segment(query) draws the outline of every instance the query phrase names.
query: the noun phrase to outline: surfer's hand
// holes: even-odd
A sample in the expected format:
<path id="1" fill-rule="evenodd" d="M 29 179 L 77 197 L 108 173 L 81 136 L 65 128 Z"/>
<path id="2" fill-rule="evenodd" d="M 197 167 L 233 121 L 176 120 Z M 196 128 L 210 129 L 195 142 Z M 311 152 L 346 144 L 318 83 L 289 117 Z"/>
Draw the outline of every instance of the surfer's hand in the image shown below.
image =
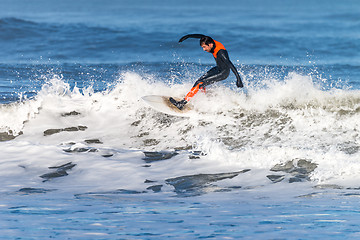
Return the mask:
<path id="1" fill-rule="evenodd" d="M 242 83 L 241 79 L 237 79 L 237 80 L 236 84 L 238 88 L 242 88 L 243 87 L 243 83 Z"/>

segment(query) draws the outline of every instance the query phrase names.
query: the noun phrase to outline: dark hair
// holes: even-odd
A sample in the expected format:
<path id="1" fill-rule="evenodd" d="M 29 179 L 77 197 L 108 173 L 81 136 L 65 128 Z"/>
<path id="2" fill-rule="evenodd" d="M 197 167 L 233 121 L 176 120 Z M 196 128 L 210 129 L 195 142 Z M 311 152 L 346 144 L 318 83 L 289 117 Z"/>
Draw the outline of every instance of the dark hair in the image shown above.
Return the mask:
<path id="1" fill-rule="evenodd" d="M 210 37 L 208 36 L 204 36 L 200 38 L 200 47 L 204 42 L 204 44 L 209 45 L 210 43 L 215 44 L 214 40 Z"/>

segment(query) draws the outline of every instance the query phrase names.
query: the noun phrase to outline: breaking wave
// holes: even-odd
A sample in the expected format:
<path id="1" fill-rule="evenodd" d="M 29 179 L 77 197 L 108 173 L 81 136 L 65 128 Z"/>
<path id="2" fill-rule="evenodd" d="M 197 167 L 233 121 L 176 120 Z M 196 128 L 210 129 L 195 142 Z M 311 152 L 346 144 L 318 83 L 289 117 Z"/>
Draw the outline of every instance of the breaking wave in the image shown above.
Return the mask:
<path id="1" fill-rule="evenodd" d="M 222 85 L 212 86 L 206 94 L 199 94 L 192 100 L 195 110 L 190 117 L 184 118 L 165 115 L 150 108 L 141 100 L 141 96 L 154 94 L 159 95 L 164 94 L 182 97 L 192 85 L 188 84 L 175 84 L 171 86 L 155 80 L 150 76 L 142 76 L 133 72 L 124 72 L 115 84 L 104 91 L 94 92 L 91 86 L 83 89 L 73 88 L 60 77 L 55 76 L 46 83 L 34 98 L 22 102 L 0 105 L 0 125 L 2 140 L 9 140 L 16 137 L 20 140 L 50 144 L 62 144 L 66 142 L 80 142 L 86 139 L 98 139 L 110 149 L 140 149 L 146 151 L 195 151 L 200 153 L 216 165 L 235 165 L 242 168 L 254 168 L 269 169 L 278 164 L 284 164 L 301 159 L 318 166 L 308 175 L 313 181 L 328 182 L 358 178 L 360 166 L 357 162 L 360 154 L 359 130 L 360 100 L 360 91 L 335 89 L 325 91 L 316 86 L 310 77 L 292 73 L 287 76 L 285 81 L 269 83 L 267 88 L 252 88 L 246 93 L 240 90 Z"/>

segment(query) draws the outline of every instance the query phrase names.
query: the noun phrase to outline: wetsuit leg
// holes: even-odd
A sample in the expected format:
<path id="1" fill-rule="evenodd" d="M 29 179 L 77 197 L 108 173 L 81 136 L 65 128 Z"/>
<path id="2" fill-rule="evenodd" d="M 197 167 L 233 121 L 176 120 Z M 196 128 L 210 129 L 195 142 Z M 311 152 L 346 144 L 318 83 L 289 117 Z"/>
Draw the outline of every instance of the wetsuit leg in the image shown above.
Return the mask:
<path id="1" fill-rule="evenodd" d="M 205 83 L 201 81 L 197 81 L 195 84 L 185 97 L 186 98 L 184 98 L 187 103 L 193 96 L 195 96 L 200 89 L 200 86 L 204 91 L 205 89 L 202 85 Z"/>
<path id="2" fill-rule="evenodd" d="M 224 80 L 227 76 L 225 77 L 220 74 L 221 73 L 218 67 L 214 67 L 211 69 L 205 74 L 196 81 L 193 87 L 187 95 L 186 94 L 185 100 L 188 102 L 192 97 L 196 95 L 199 90 L 201 90 L 205 91 L 205 87 L 208 85 L 212 84 L 214 82 Z"/>
<path id="3" fill-rule="evenodd" d="M 223 80 L 227 78 L 229 74 L 230 69 L 228 68 L 223 69 L 221 72 L 217 66 L 211 69 L 205 74 L 197 80 L 192 88 L 188 93 L 183 100 L 179 101 L 177 101 L 173 98 L 169 98 L 170 102 L 174 104 L 175 106 L 181 110 L 189 100 L 197 94 L 199 90 L 205 91 L 205 87 L 215 82 Z"/>
<path id="4" fill-rule="evenodd" d="M 212 68 L 209 71 L 202 76 L 197 81 L 194 85 L 195 86 L 200 82 L 204 82 L 205 86 L 211 84 L 211 82 L 207 81 L 207 79 L 212 77 L 218 75 L 220 72 L 219 68 L 217 66 Z"/>

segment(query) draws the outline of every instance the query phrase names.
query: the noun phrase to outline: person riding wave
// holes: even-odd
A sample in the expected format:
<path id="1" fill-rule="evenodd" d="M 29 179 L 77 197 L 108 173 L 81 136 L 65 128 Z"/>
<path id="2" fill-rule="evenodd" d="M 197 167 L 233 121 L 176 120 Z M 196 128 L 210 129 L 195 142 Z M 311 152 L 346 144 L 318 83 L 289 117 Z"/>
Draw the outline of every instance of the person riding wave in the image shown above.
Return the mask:
<path id="1" fill-rule="evenodd" d="M 230 60 L 227 51 L 223 45 L 223 44 L 215 40 L 208 36 L 201 34 L 189 34 L 182 37 L 179 41 L 180 43 L 189 38 L 200 38 L 200 45 L 203 49 L 205 51 L 213 54 L 216 62 L 216 66 L 212 68 L 206 73 L 197 80 L 192 88 L 182 101 L 177 101 L 170 96 L 169 101 L 173 104 L 179 109 L 182 110 L 187 103 L 199 90 L 205 91 L 205 87 L 215 82 L 221 81 L 226 79 L 229 76 L 230 68 L 235 75 L 237 80 L 236 83 L 237 87 L 242 88 L 243 84 L 240 76 L 237 70 Z"/>

